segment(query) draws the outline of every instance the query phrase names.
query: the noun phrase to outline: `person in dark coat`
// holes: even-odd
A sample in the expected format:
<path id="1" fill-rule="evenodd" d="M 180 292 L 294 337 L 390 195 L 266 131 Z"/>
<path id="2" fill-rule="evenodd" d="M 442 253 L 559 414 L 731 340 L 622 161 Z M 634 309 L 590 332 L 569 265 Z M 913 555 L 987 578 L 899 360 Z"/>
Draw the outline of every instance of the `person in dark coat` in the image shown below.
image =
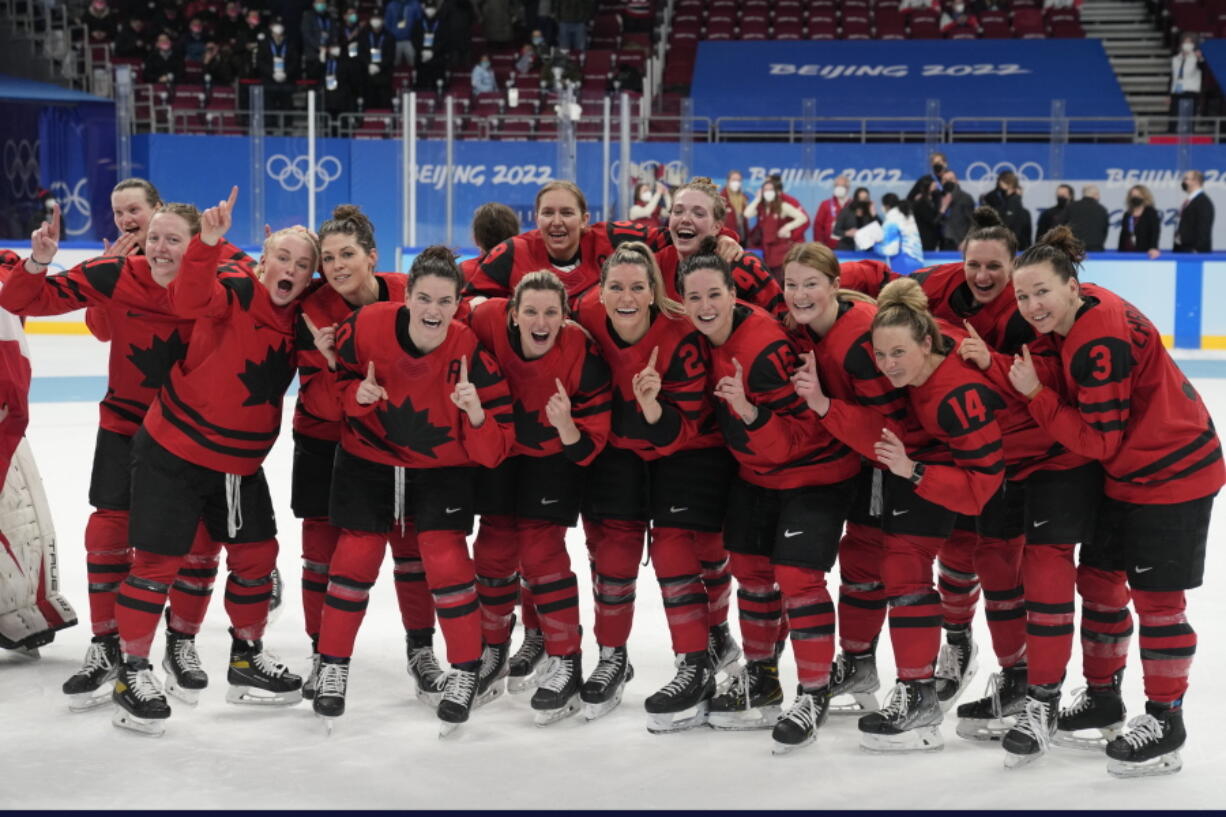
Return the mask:
<path id="1" fill-rule="evenodd" d="M 939 250 L 941 238 L 940 214 L 932 195 L 941 189 L 934 176 L 926 174 L 917 180 L 907 195 L 907 200 L 911 203 L 913 215 L 920 233 L 922 247 L 926 252 Z"/>
<path id="2" fill-rule="evenodd" d="M 1136 185 L 1128 191 L 1122 218 L 1118 246 L 1120 252 L 1147 252 L 1152 259 L 1159 256 L 1158 246 L 1161 228 L 1161 219 L 1154 205 L 1152 192 L 1144 185 Z"/>
<path id="3" fill-rule="evenodd" d="M 279 20 L 275 20 L 269 28 L 269 37 L 261 43 L 257 51 L 257 65 L 260 79 L 264 82 L 268 110 L 289 110 L 292 106 L 292 97 L 295 81 L 299 78 L 301 61 L 300 54 L 295 38 L 287 36 L 285 25 Z"/>
<path id="4" fill-rule="evenodd" d="M 1082 198 L 1069 204 L 1066 210 L 1066 224 L 1082 243 L 1087 252 L 1104 252 L 1109 223 L 1109 213 L 1099 201 L 1099 188 L 1095 185 L 1085 185 Z"/>
<path id="5" fill-rule="evenodd" d="M 1057 187 L 1056 196 L 1056 205 L 1041 212 L 1038 219 L 1037 236 L 1041 237 L 1054 227 L 1065 223 L 1067 217 L 1066 208 L 1072 200 L 1075 194 L 1073 188 L 1066 184 L 1061 184 Z"/>
<path id="6" fill-rule="evenodd" d="M 1029 212 L 1022 203 L 1021 190 L 1016 173 L 1012 171 L 1005 171 L 998 176 L 996 187 L 982 197 L 981 203 L 994 209 L 1000 217 L 1003 224 L 1010 229 L 1018 240 L 1018 250 L 1023 251 L 1029 247 L 1032 242 L 1032 222 Z"/>
<path id="7" fill-rule="evenodd" d="M 1175 234 L 1174 251 L 1178 253 L 1206 253 L 1212 251 L 1212 237 L 1214 217 L 1214 205 L 1203 190 L 1204 176 L 1200 170 L 1189 170 L 1184 173 L 1182 189 L 1189 194 L 1182 207 Z"/>
<path id="8" fill-rule="evenodd" d="M 959 249 L 963 239 L 971 227 L 975 201 L 973 197 L 960 188 L 956 174 L 947 168 L 941 175 L 942 189 L 933 196 L 940 214 L 942 227 L 941 249 L 951 251 Z"/>

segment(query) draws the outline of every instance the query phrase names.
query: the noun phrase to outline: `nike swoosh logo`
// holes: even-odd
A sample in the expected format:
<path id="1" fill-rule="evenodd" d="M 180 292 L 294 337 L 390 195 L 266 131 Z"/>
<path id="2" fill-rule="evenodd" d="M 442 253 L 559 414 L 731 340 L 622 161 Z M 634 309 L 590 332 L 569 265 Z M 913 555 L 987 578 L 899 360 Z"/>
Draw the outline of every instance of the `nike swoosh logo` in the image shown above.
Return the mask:
<path id="1" fill-rule="evenodd" d="M 456 507 L 454 508 L 446 508 L 445 511 L 446 514 L 452 514 L 460 511 L 463 507 Z"/>
<path id="2" fill-rule="evenodd" d="M 1140 573 L 1144 573 L 1152 570 L 1155 568 L 1152 566 L 1142 568 L 1138 566 L 1139 567 L 1134 567 L 1134 572 L 1139 574 Z"/>
<path id="3" fill-rule="evenodd" d="M 798 531 L 785 530 L 784 534 L 785 538 L 791 538 L 800 535 L 804 533 L 803 529 Z"/>
<path id="4" fill-rule="evenodd" d="M 131 311 L 130 310 L 126 313 L 128 317 L 133 318 L 137 318 L 137 319 L 145 317 L 142 313 Z"/>
<path id="5" fill-rule="evenodd" d="M 547 505 L 556 504 L 560 499 L 550 499 L 542 498 L 540 502 L 543 505 Z"/>
<path id="6" fill-rule="evenodd" d="M 1036 528 L 1042 527 L 1050 522 L 1050 520 L 1044 520 L 1040 521 L 1033 521 L 1033 527 Z"/>
<path id="7" fill-rule="evenodd" d="M 900 516 L 909 513 L 910 509 L 905 509 L 901 510 L 892 510 L 892 516 Z"/>
<path id="8" fill-rule="evenodd" d="M 670 506 L 669 512 L 675 514 L 684 512 L 689 510 L 688 506 L 684 506 L 680 507 Z"/>

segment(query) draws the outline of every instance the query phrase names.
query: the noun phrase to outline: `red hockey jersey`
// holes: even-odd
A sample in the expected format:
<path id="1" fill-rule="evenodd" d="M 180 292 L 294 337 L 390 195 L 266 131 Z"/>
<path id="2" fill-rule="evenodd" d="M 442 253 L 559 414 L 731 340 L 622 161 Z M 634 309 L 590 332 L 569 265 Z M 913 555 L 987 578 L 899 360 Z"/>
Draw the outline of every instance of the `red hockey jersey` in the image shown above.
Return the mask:
<path id="1" fill-rule="evenodd" d="M 963 320 L 969 322 L 988 345 L 1000 352 L 1011 355 L 1020 350 L 1022 345 L 1034 339 L 1035 333 L 1018 311 L 1012 284 L 1007 284 L 1002 292 L 989 304 L 981 304 L 975 300 L 965 277 L 964 264 L 957 262 L 918 270 L 909 276 L 918 281 L 929 299 L 929 310 L 935 317 L 947 320 L 961 328 Z"/>
<path id="2" fill-rule="evenodd" d="M 1058 391 L 1044 387 L 1028 405 L 1037 422 L 1072 451 L 1103 462 L 1107 475 L 1105 490 L 1109 497 L 1137 504 L 1172 504 L 1208 496 L 1218 491 L 1226 480 L 1221 446 L 1205 403 L 1163 347 L 1158 330 L 1141 312 L 1115 294 L 1094 284 L 1081 284 L 1084 303 L 1067 337 L 1051 336 L 1059 351 L 1067 400 L 1062 400 Z"/>
<path id="3" fill-rule="evenodd" d="M 508 326 L 509 300 L 492 298 L 476 307 L 469 322 L 483 346 L 493 353 L 507 380 L 513 400 L 515 443 L 511 454 L 542 457 L 564 452 L 569 459 L 580 465 L 588 465 L 605 446 L 611 426 L 612 407 L 610 374 L 608 366 L 580 327 L 568 323 L 563 326 L 553 347 L 545 355 L 531 360 L 524 358 L 518 329 Z M 571 401 L 571 414 L 581 438 L 573 445 L 563 445 L 556 430 L 549 421 L 544 408 L 557 390 L 556 380 L 560 380 Z"/>
<path id="4" fill-rule="evenodd" d="M 756 256 L 747 253 L 731 265 L 737 299 L 756 305 L 778 320 L 782 320 L 787 310 L 779 284 Z M 679 280 L 677 274 L 680 261 L 677 249 L 673 246 L 668 246 L 654 253 L 670 298 L 682 303 Z"/>
<path id="5" fill-rule="evenodd" d="M 509 388 L 494 358 L 481 346 L 475 333 L 466 325 L 453 321 L 441 346 L 423 355 L 409 339 L 409 310 L 404 304 L 380 303 L 359 308 L 337 328 L 338 378 L 345 418 L 340 444 L 352 454 L 374 462 L 416 469 L 470 465 L 497 466 L 509 453 L 514 442 L 514 418 Z M 473 428 L 467 416 L 450 398 L 460 374 L 462 357 L 467 359 L 469 380 L 476 388 L 487 417 L 479 428 Z M 388 393 L 388 399 L 366 405 L 357 403 L 356 393 L 372 362 L 375 366 L 376 378 Z"/>
<path id="6" fill-rule="evenodd" d="M 840 288 L 861 292 L 875 299 L 885 285 L 901 276 L 897 273 L 893 272 L 884 261 L 866 260 L 841 262 L 839 276 Z"/>

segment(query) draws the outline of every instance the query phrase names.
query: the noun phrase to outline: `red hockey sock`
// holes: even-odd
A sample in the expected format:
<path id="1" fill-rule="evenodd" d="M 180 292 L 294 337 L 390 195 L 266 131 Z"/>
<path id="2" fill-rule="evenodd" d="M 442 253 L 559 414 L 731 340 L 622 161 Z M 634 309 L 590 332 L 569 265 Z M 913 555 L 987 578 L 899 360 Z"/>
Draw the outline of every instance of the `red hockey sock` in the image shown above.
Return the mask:
<path id="1" fill-rule="evenodd" d="M 975 552 L 979 542 L 978 534 L 973 531 L 954 529 L 938 550 L 938 589 L 941 600 L 943 620 L 946 626 L 960 626 L 971 627 L 980 595 L 979 579 L 974 566 Z"/>
<path id="2" fill-rule="evenodd" d="M 1080 565 L 1077 570 L 1077 589 L 1082 598 L 1082 618 L 1080 636 L 1084 676 L 1090 686 L 1110 686 L 1115 674 L 1125 667 L 1133 628 L 1132 616 L 1128 606 L 1130 595 L 1125 572 L 1111 571 Z"/>
<path id="3" fill-rule="evenodd" d="M 701 568 L 701 576 L 707 597 L 707 620 L 708 628 L 713 628 L 727 622 L 732 588 L 732 578 L 729 555 L 725 548 L 722 533 L 700 532 L 693 532 L 694 539 Z"/>
<path id="4" fill-rule="evenodd" d="M 308 518 L 302 520 L 302 603 L 306 633 L 313 639 L 318 639 L 325 595 L 327 591 L 329 567 L 341 532 L 339 528 L 330 524 L 326 518 Z"/>
<path id="5" fill-rule="evenodd" d="M 889 618 L 891 638 L 899 680 L 925 679 L 932 677 L 941 639 L 942 615 L 941 597 L 933 587 L 932 572 L 933 561 L 942 543 L 940 538 L 889 534 L 885 538 L 886 554 L 882 564 L 882 576 L 890 602 Z"/>
<path id="6" fill-rule="evenodd" d="M 520 579 L 517 571 L 520 561 L 515 517 L 498 515 L 487 515 L 482 517 L 473 548 L 477 582 L 477 590 L 480 602 L 483 638 L 487 644 L 501 644 L 509 640 L 512 623 L 511 617 L 516 604 Z"/>
<path id="7" fill-rule="evenodd" d="M 128 541 L 128 512 L 124 511 L 98 509 L 91 514 L 87 523 L 84 536 L 88 577 L 89 602 L 92 633 L 96 636 L 114 634 L 118 629 L 115 605 L 120 586 L 129 573 L 133 556 Z"/>
<path id="8" fill-rule="evenodd" d="M 654 527 L 651 532 L 651 559 L 661 591 L 674 654 L 684 654 L 706 650 L 708 641 L 708 598 L 702 579 L 702 567 L 699 561 L 692 532 L 672 527 Z"/>
<path id="9" fill-rule="evenodd" d="M 1045 685 L 1058 683 L 1063 679 L 1071 656 L 1074 631 L 1076 568 L 1074 564 L 1074 545 L 1032 545 L 1025 546 L 1023 557 L 1023 578 L 1027 616 L 1026 632 L 1027 638 L 1028 684 Z"/>
<path id="10" fill-rule="evenodd" d="M 520 601 L 520 611 L 521 623 L 525 629 L 541 629 L 541 622 L 535 604 L 535 600 L 532 594 L 531 587 L 523 577 L 521 572 Z"/>
<path id="11" fill-rule="evenodd" d="M 636 583 L 647 525 L 641 522 L 620 520 L 607 520 L 599 523 L 599 536 L 595 541 L 595 566 L 594 593 L 596 619 L 595 632 L 597 643 L 603 647 L 617 647 L 626 645 L 632 625 L 636 595 Z"/>
<path id="12" fill-rule="evenodd" d="M 846 531 L 839 545 L 839 567 L 841 581 L 837 614 L 840 648 L 849 653 L 862 653 L 868 651 L 884 626 L 887 612 L 887 598 L 880 574 L 880 567 L 884 552 L 881 529 L 848 521 Z"/>
<path id="13" fill-rule="evenodd" d="M 134 549 L 134 558 L 131 570 L 120 588 L 115 609 L 122 650 L 126 656 L 148 659 L 170 586 L 177 574 L 183 560 L 183 556 L 168 556 Z"/>
<path id="14" fill-rule="evenodd" d="M 764 661 L 776 657 L 778 644 L 783 637 L 781 594 L 776 584 L 774 568 L 767 556 L 749 555 L 734 552 L 730 554 L 731 570 L 738 583 L 737 600 L 739 622 L 745 659 L 751 661 Z"/>
<path id="15" fill-rule="evenodd" d="M 1007 540 L 993 537 L 980 537 L 974 556 L 974 566 L 982 584 L 985 605 L 985 614 L 994 652 L 1001 667 L 1011 667 L 1024 660 L 1026 653 L 1026 613 L 1021 576 L 1021 563 L 1024 541 L 1022 537 Z"/>
<path id="16" fill-rule="evenodd" d="M 186 557 L 170 590 L 168 624 L 171 629 L 181 634 L 194 635 L 199 632 L 210 602 L 218 569 L 221 544 L 212 539 L 204 525 L 200 524 L 197 528 L 196 534 L 191 550 Z"/>
<path id="17" fill-rule="evenodd" d="M 447 660 L 454 665 L 479 660 L 482 653 L 482 630 L 474 565 L 468 554 L 465 534 L 457 531 L 427 531 L 418 533 L 418 541 L 426 569 L 427 581 L 433 595 L 435 610 L 447 647 Z"/>
<path id="18" fill-rule="evenodd" d="M 383 534 L 342 529 L 331 563 L 328 586 L 322 611 L 318 648 L 320 654 L 335 658 L 351 658 L 357 633 L 368 605 L 369 593 L 375 582 L 386 547 L 387 535 Z"/>
<path id="19" fill-rule="evenodd" d="M 1153 702 L 1171 703 L 1180 701 L 1186 693 L 1190 669 L 1197 646 L 1197 636 L 1186 619 L 1186 597 L 1183 591 L 1156 592 L 1133 588 L 1132 594 L 1139 621 L 1139 637 L 1146 698 Z"/>
<path id="20" fill-rule="evenodd" d="M 262 638 L 266 627 L 272 595 L 272 572 L 275 568 L 278 551 L 278 541 L 274 538 L 257 542 L 227 545 L 227 568 L 229 572 L 225 594 L 225 606 L 236 638 L 255 641 Z"/>
<path id="21" fill-rule="evenodd" d="M 433 597 L 427 584 L 424 563 L 422 559 L 416 530 L 411 520 L 405 520 L 403 533 L 398 526 L 394 526 L 388 536 L 394 563 L 395 590 L 403 626 L 406 632 L 433 632 L 435 617 Z"/>
<path id="22" fill-rule="evenodd" d="M 540 520 L 518 519 L 517 531 L 522 569 L 532 601 L 525 601 L 524 610 L 531 609 L 539 618 L 535 623 L 542 632 L 547 654 L 559 656 L 569 655 L 579 651 L 581 634 L 578 600 L 577 578 L 571 569 L 569 556 L 565 546 L 566 527 Z M 532 627 L 525 614 L 525 628 Z"/>
<path id="23" fill-rule="evenodd" d="M 835 608 L 827 588 L 826 573 L 811 569 L 776 564 L 775 575 L 780 588 L 789 628 L 789 636 L 797 666 L 798 683 L 808 691 L 828 686 L 834 652 Z"/>

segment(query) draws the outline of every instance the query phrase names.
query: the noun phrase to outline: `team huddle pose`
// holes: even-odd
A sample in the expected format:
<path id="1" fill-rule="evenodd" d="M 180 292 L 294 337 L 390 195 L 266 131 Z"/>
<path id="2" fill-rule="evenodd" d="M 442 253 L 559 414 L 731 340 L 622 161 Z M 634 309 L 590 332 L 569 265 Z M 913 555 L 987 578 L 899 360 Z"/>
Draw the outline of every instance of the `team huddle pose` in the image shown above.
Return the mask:
<path id="1" fill-rule="evenodd" d="M 269 234 L 257 263 L 224 241 L 238 192 L 207 210 L 164 202 L 146 180 L 121 181 L 111 197 L 121 238 L 100 257 L 47 276 L 60 240 L 58 212 L 32 235 L 30 256 L 4 267 L 0 306 L 22 316 L 86 310 L 91 332 L 111 344 L 108 392 L 102 403 L 85 539 L 93 639 L 81 669 L 63 685 L 75 711 L 114 700 L 116 725 L 160 735 L 171 712 L 166 693 L 192 704 L 209 681 L 194 647 L 225 545 L 231 643 L 227 701 L 291 705 L 306 697 L 329 728 L 346 712 L 353 645 L 388 544 L 412 683 L 447 735 L 504 692 L 529 693 L 537 725 L 612 712 L 635 674 L 629 652 L 640 562 L 646 552 L 662 597 L 677 673 L 645 701 L 648 730 L 770 730 L 776 754 L 813 743 L 830 714 L 857 714 L 863 749 L 883 753 L 941 749 L 943 716 L 953 709 L 960 737 L 1002 743 L 1007 768 L 1029 765 L 1056 744 L 1106 753 L 1111 774 L 1134 776 L 1177 772 L 1185 735 L 1181 708 L 1197 637 L 1187 621 L 1185 592 L 1201 584 L 1212 501 L 1226 478 L 1219 441 L 1204 403 L 1167 353 L 1152 322 L 1112 292 L 1078 278 L 1085 251 L 1064 226 L 1023 253 L 991 209 L 979 209 L 958 261 L 899 276 L 878 261 L 840 262 L 822 243 L 795 245 L 782 261 L 782 285 L 722 229 L 727 205 L 708 179 L 696 178 L 675 193 L 666 230 L 625 223 L 591 224 L 583 193 L 570 182 L 550 182 L 536 195 L 536 229 L 520 234 L 507 208 L 486 204 L 473 222 L 484 256 L 462 268 L 444 246 L 423 250 L 407 274 L 379 272 L 373 224 L 356 206 L 342 205 L 315 232 L 299 226 Z M 298 371 L 291 508 L 302 521 L 302 613 L 314 660 L 302 679 L 263 648 L 278 547 L 269 489 L 260 466 L 280 432 L 282 399 Z M 585 676 L 578 584 L 564 537 L 581 519 L 588 550 L 598 651 Z M 979 668 L 971 624 L 981 595 L 997 665 L 983 697 L 955 707 Z M 1121 685 L 1133 624 L 1130 602 L 1138 614 L 1146 712 L 1127 723 Z M 1060 707 L 1080 594 L 1084 687 Z M 875 650 L 887 621 L 898 679 L 882 702 Z M 778 680 L 785 644 L 790 644 L 799 686 L 789 702 Z M 167 624 L 163 687 L 149 660 L 161 616 Z M 740 645 L 727 625 L 735 578 Z M 436 618 L 445 643 L 446 670 L 433 650 Z M 511 652 L 517 603 L 525 639 Z M 836 562 L 841 576 L 836 601 L 826 583 Z"/>

